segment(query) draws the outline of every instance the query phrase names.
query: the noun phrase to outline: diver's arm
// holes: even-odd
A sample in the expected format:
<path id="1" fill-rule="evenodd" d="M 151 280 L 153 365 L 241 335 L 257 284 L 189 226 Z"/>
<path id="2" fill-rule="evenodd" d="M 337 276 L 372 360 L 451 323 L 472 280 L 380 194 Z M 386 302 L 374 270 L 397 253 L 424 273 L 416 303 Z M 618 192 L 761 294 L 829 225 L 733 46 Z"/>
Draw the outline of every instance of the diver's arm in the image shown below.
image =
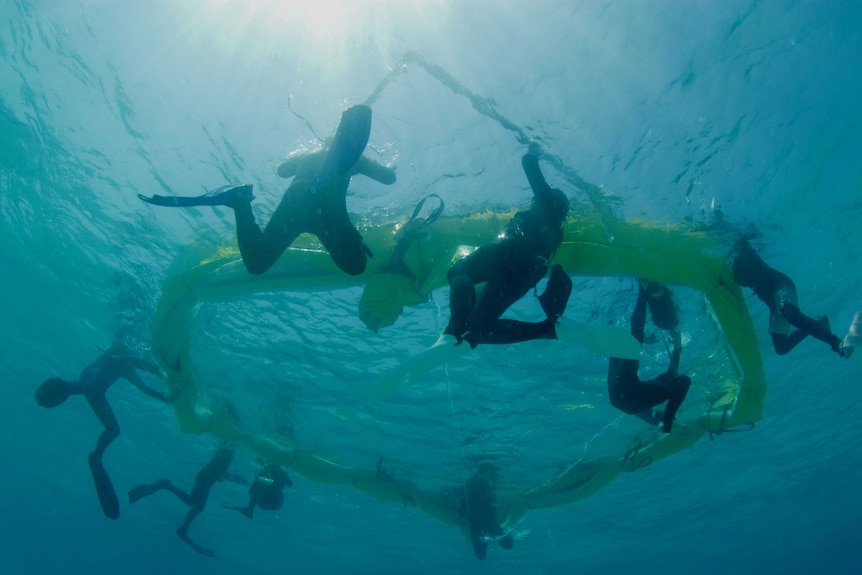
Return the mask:
<path id="1" fill-rule="evenodd" d="M 552 189 L 546 181 L 539 166 L 538 157 L 532 154 L 525 154 L 522 158 L 522 167 L 530 185 L 534 195 L 540 199 L 550 198 Z"/>
<path id="2" fill-rule="evenodd" d="M 299 161 L 304 156 L 297 154 L 288 158 L 280 164 L 277 170 L 277 174 L 282 178 L 289 178 L 296 175 L 298 168 Z"/>
<path id="3" fill-rule="evenodd" d="M 170 403 L 171 399 L 170 395 L 163 391 L 157 390 L 146 385 L 136 371 L 129 369 L 127 373 L 123 374 L 126 379 L 139 390 L 147 396 L 157 399 L 166 403 Z"/>
<path id="4" fill-rule="evenodd" d="M 385 185 L 390 185 L 395 183 L 396 177 L 395 171 L 391 168 L 378 163 L 363 156 L 357 162 L 355 167 L 356 173 L 364 175 L 376 181 Z"/>
<path id="5" fill-rule="evenodd" d="M 129 356 L 127 359 L 128 363 L 135 369 L 144 371 L 154 375 L 163 380 L 163 374 L 158 364 L 153 360 L 133 356 Z"/>

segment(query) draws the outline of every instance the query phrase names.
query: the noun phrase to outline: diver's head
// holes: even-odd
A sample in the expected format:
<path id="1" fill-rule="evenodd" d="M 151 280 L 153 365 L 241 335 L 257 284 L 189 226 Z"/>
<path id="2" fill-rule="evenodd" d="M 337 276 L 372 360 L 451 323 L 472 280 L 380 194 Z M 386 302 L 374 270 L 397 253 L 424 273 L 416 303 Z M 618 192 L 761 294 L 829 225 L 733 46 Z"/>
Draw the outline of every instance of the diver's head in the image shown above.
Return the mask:
<path id="1" fill-rule="evenodd" d="M 542 202 L 542 206 L 548 217 L 556 224 L 561 224 L 567 217 L 569 209 L 569 201 L 566 195 L 560 189 L 552 188 L 550 195 L 546 200 Z"/>
<path id="2" fill-rule="evenodd" d="M 70 395 L 71 390 L 71 386 L 69 382 L 60 378 L 55 377 L 46 380 L 38 387 L 34 395 L 35 400 L 39 406 L 47 408 L 53 408 L 58 406 L 65 402 Z"/>

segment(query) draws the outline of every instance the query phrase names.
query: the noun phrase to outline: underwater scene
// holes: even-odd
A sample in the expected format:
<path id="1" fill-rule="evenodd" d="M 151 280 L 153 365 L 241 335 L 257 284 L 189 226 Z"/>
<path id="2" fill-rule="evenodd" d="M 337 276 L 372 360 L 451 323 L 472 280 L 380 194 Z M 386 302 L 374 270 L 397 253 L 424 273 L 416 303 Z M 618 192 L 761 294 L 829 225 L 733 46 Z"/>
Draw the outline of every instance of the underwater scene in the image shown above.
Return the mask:
<path id="1" fill-rule="evenodd" d="M 355 574 L 725 574 L 862 572 L 862 460 L 859 453 L 862 364 L 862 241 L 862 4 L 853 0 L 498 0 L 182 0 L 6 0 L 0 9 L 0 359 L 3 369 L 2 573 Z"/>

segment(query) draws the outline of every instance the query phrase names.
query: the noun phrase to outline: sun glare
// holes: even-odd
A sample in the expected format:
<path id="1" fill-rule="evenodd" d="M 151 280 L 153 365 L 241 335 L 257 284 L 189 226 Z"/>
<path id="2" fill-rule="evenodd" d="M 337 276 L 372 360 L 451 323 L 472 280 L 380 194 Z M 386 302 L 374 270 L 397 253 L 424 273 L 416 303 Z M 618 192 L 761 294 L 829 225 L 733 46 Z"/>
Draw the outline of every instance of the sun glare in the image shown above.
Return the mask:
<path id="1" fill-rule="evenodd" d="M 206 0 L 206 20 L 218 19 L 218 26 L 228 26 L 236 32 L 243 30 L 254 31 L 265 36 L 256 40 L 272 45 L 277 42 L 301 45 L 304 55 L 312 54 L 324 61 L 331 63 L 345 59 L 352 51 L 369 47 L 386 55 L 389 51 L 391 38 L 395 35 L 409 38 L 413 29 L 433 27 L 437 17 L 449 0 Z"/>

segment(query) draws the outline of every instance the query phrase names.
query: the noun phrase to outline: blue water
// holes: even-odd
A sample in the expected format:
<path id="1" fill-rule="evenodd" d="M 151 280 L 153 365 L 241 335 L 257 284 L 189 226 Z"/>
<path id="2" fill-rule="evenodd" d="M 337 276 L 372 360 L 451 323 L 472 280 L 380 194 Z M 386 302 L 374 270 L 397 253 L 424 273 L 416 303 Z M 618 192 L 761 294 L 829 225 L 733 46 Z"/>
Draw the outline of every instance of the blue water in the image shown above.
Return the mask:
<path id="1" fill-rule="evenodd" d="M 197 243 L 235 243 L 232 215 L 223 209 L 156 210 L 139 202 L 135 194 L 191 194 L 239 180 L 256 184 L 255 210 L 265 221 L 284 189 L 274 170 L 289 151 L 315 146 L 315 135 L 288 109 L 288 103 L 322 135 L 331 134 L 342 110 L 376 93 L 370 155 L 397 168 L 399 183 L 389 188 L 355 177 L 347 202 L 352 212 L 380 221 L 403 220 L 428 192 L 442 195 L 451 214 L 526 206 L 530 192 L 519 166 L 524 137 L 538 141 L 563 164 L 544 173 L 583 209 L 592 204 L 659 221 L 700 220 L 717 204 L 736 222 L 754 222 L 763 233 L 764 258 L 796 279 L 803 309 L 811 315 L 828 314 L 840 335 L 861 305 L 858 228 L 862 211 L 862 5 L 854 1 L 684 1 L 315 2 L 311 8 L 273 0 L 106 1 L 8 0 L 0 6 L 0 268 L 0 363 L 3 373 L 0 571 L 7 573 L 624 573 L 858 573 L 862 509 L 859 407 L 860 356 L 843 361 L 819 342 L 807 341 L 785 358 L 770 351 L 765 306 L 749 297 L 769 385 L 762 419 L 753 431 L 703 439 L 682 453 L 617 479 L 580 503 L 529 512 L 517 526 L 533 533 L 508 552 L 494 546 L 480 563 L 460 530 L 412 508 L 381 502 L 347 486 L 316 483 L 297 474 L 280 512 L 259 512 L 252 523 L 219 505 L 244 502 L 244 487 L 220 483 L 190 532 L 218 557 L 200 557 L 173 534 L 187 509 L 175 499 L 159 495 L 131 507 L 123 501 L 119 522 L 102 517 L 85 461 L 101 428 L 80 397 L 50 412 L 35 406 L 32 391 L 47 376 L 74 377 L 118 336 L 146 347 L 153 313 L 172 262 Z M 200 308 L 193 347 L 202 380 L 234 397 L 249 429 L 292 428 L 297 442 L 345 464 L 370 469 L 382 455 L 392 473 L 430 489 L 459 485 L 477 456 L 491 457 L 501 469 L 501 490 L 511 495 L 548 479 L 565 463 L 616 453 L 629 421 L 611 409 L 603 392 L 605 360 L 581 350 L 556 353 L 534 341 L 502 352 L 483 351 L 457 371 L 439 373 L 439 385 L 374 405 L 362 399 L 368 366 L 385 361 L 389 350 L 427 345 L 448 317 L 446 290 L 404 313 L 397 324 L 374 335 L 356 320 L 357 288 L 327 292 L 274 293 Z M 120 381 L 108 394 L 123 430 L 104 458 L 118 492 L 162 476 L 188 486 L 213 449 L 214 438 L 180 434 L 173 412 Z M 630 282 L 578 283 L 568 313 L 624 317 Z M 696 417 L 704 396 L 696 375 L 710 372 L 710 342 L 693 339 L 683 357 L 696 385 L 682 412 Z M 682 299 L 690 339 L 704 320 L 696 298 Z M 234 468 L 249 477 L 255 468 L 253 454 L 240 451 Z M 464 94 L 490 99 L 497 116 L 482 115 Z M 441 68 L 446 77 L 401 59 L 408 51 Z"/>

